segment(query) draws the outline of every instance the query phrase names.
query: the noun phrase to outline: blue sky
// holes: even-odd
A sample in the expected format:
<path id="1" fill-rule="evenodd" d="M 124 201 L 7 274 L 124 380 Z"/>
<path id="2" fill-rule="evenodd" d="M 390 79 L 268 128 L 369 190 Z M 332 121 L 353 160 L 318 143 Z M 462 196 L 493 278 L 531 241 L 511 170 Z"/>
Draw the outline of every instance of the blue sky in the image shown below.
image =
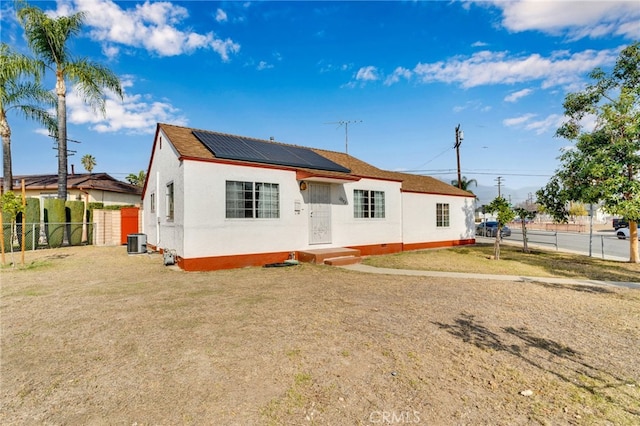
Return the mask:
<path id="1" fill-rule="evenodd" d="M 96 114 L 73 93 L 68 94 L 68 138 L 82 142 L 68 144 L 76 153 L 68 159 L 77 172 L 84 172 L 79 159 L 88 153 L 97 159 L 96 172 L 107 172 L 119 179 L 147 168 L 156 122 L 162 122 L 338 151 L 346 150 L 344 122 L 348 122 L 348 152 L 382 169 L 433 175 L 448 182 L 456 177 L 455 128 L 459 123 L 465 135 L 460 150 L 462 174 L 492 188 L 500 175 L 506 187 L 514 188 L 514 203 L 526 198 L 526 190 L 543 186 L 556 169 L 561 148 L 569 142 L 553 136 L 562 121 L 564 95 L 582 88 L 594 67 L 611 68 L 622 48 L 640 39 L 640 7 L 638 1 L 490 1 L 486 2 L 432 1 L 329 1 L 315 2 L 259 1 L 255 2 L 223 1 L 156 2 L 95 0 L 29 2 L 56 16 L 82 10 L 87 13 L 84 31 L 69 44 L 74 55 L 107 64 L 121 79 L 126 94 L 123 101 L 108 93 L 106 117 Z M 58 172 L 53 141 L 37 125 L 10 114 L 14 175 Z M 28 52 L 10 1 L 2 0 L 1 39 L 21 52 Z M 44 83 L 54 88 L 51 74 Z"/>

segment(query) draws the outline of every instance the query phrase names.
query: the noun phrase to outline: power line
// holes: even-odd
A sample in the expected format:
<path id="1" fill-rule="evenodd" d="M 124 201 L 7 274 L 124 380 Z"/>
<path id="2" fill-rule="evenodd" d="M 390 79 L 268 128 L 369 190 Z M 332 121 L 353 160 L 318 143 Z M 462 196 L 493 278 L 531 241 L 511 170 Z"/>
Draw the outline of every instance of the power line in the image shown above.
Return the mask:
<path id="1" fill-rule="evenodd" d="M 505 176 L 537 177 L 550 177 L 554 174 L 545 174 L 523 173 L 506 173 L 501 171 L 481 172 L 476 171 L 472 170 L 462 170 L 462 172 L 466 174 L 483 175 L 494 175 L 499 174 Z M 432 175 L 435 174 L 455 174 L 457 170 L 453 169 L 423 169 L 421 170 L 405 170 L 404 173 L 424 173 Z"/>

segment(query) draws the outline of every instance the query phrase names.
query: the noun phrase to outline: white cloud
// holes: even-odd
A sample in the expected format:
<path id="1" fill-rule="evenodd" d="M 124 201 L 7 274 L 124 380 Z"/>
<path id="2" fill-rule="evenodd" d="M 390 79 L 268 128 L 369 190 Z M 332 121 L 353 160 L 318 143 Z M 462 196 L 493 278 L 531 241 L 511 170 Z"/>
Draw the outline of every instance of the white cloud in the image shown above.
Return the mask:
<path id="1" fill-rule="evenodd" d="M 201 34 L 185 29 L 181 29 L 180 25 L 188 16 L 187 9 L 169 2 L 153 2 L 147 1 L 132 8 L 124 8 L 110 0 L 74 0 L 75 10 L 86 12 L 86 23 L 90 29 L 89 33 L 92 38 L 109 46 L 107 52 L 114 54 L 115 44 L 145 49 L 160 56 L 172 56 L 190 53 L 197 49 L 210 49 L 216 52 L 223 61 L 228 61 L 231 54 L 239 51 L 240 45 L 229 39 L 221 39 L 213 32 Z M 69 13 L 70 2 L 60 2 L 57 13 Z"/>
<path id="2" fill-rule="evenodd" d="M 274 65 L 270 64 L 265 61 L 260 61 L 256 69 L 260 71 L 262 70 L 274 68 Z"/>
<path id="3" fill-rule="evenodd" d="M 217 9 L 215 19 L 218 22 L 226 22 L 228 18 L 226 12 L 225 12 L 221 9 Z"/>
<path id="4" fill-rule="evenodd" d="M 510 94 L 503 99 L 507 102 L 515 102 L 521 98 L 525 97 L 531 94 L 534 91 L 531 89 L 523 89 L 518 91 L 510 93 Z"/>
<path id="5" fill-rule="evenodd" d="M 363 81 L 374 81 L 379 80 L 378 71 L 376 67 L 372 66 L 366 66 L 368 67 L 363 67 L 358 70 L 356 74 L 356 80 Z"/>
<path id="6" fill-rule="evenodd" d="M 528 113 L 530 114 L 525 114 L 521 116 L 507 119 L 503 120 L 503 124 L 507 127 L 513 127 L 518 126 L 528 121 L 532 118 L 535 117 L 535 114 Z"/>
<path id="7" fill-rule="evenodd" d="M 533 120 L 536 116 L 536 114 L 529 113 L 520 116 L 503 120 L 503 125 L 507 127 L 523 127 L 524 129 L 533 131 L 539 135 L 551 131 L 555 132 L 562 124 L 564 120 L 564 116 L 557 114 L 552 114 L 541 120 Z"/>
<path id="8" fill-rule="evenodd" d="M 80 125 L 88 125 L 92 130 L 103 133 L 123 132 L 129 134 L 152 134 L 155 130 L 157 122 L 169 122 L 179 125 L 187 125 L 187 119 L 180 115 L 180 110 L 172 106 L 169 102 L 154 100 L 151 95 L 131 94 L 127 93 L 125 89 L 133 87 L 133 82 L 129 76 L 122 80 L 122 86 L 124 93 L 123 101 L 115 94 L 109 91 L 105 91 L 106 99 L 105 105 L 106 113 L 105 117 L 99 112 L 94 110 L 84 102 L 75 89 L 71 90 L 67 96 L 67 116 L 70 123 Z"/>
<path id="9" fill-rule="evenodd" d="M 472 47 L 484 47 L 488 45 L 488 43 L 483 42 L 479 41 L 472 43 Z"/>
<path id="10" fill-rule="evenodd" d="M 566 52 L 557 52 L 546 58 L 538 54 L 531 54 L 527 56 L 509 56 L 509 52 L 498 52 L 484 51 L 478 52 L 469 57 L 456 56 L 446 61 L 431 63 L 420 63 L 412 70 L 423 83 L 437 82 L 458 83 L 467 88 L 484 85 L 501 84 L 511 84 L 537 80 L 541 80 L 543 89 L 555 86 L 566 86 L 578 82 L 582 74 L 589 72 L 595 67 L 613 64 L 617 57 L 617 50 L 605 50 L 599 51 L 587 50 L 570 55 Z"/>
<path id="11" fill-rule="evenodd" d="M 610 34 L 624 36 L 630 39 L 637 39 L 640 35 L 640 26 L 637 22 L 640 18 L 640 8 L 637 1 L 547 1 L 525 0 L 513 0 L 511 1 L 495 1 L 491 3 L 502 10 L 503 18 L 502 25 L 510 31 L 518 32 L 532 30 L 537 30 L 554 35 L 565 34 L 574 39 L 589 37 L 595 38 Z"/>
<path id="12" fill-rule="evenodd" d="M 552 114 L 541 120 L 537 120 L 529 122 L 525 125 L 525 129 L 535 131 L 535 133 L 539 135 L 550 131 L 555 133 L 555 132 L 562 124 L 564 120 L 564 116 L 557 114 Z"/>
<path id="13" fill-rule="evenodd" d="M 384 84 L 389 85 L 399 82 L 401 78 L 408 80 L 410 80 L 412 76 L 412 72 L 408 69 L 401 67 L 397 67 L 391 75 L 386 78 Z"/>
<path id="14" fill-rule="evenodd" d="M 490 106 L 483 105 L 482 101 L 476 100 L 471 100 L 466 102 L 462 105 L 458 105 L 453 107 L 453 111 L 457 113 L 467 110 L 486 112 L 492 109 Z"/>

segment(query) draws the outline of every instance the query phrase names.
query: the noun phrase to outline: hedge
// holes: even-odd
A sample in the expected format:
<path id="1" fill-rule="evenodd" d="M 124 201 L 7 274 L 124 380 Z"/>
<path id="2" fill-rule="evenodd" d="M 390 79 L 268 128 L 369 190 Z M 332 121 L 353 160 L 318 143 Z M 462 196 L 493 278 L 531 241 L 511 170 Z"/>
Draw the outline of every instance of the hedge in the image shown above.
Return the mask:
<path id="1" fill-rule="evenodd" d="M 27 227 L 25 233 L 25 249 L 30 250 L 37 248 L 40 235 L 40 200 L 37 198 L 26 198 L 26 218 Z M 21 248 L 22 240 L 21 234 L 22 230 L 22 214 L 18 213 L 16 221 L 18 238 L 18 244 Z M 35 241 L 35 247 L 33 246 Z"/>
<path id="2" fill-rule="evenodd" d="M 64 239 L 64 232 L 66 217 L 65 200 L 54 198 L 47 198 L 44 202 L 44 211 L 45 231 L 49 247 L 54 248 L 61 247 Z"/>
<path id="3" fill-rule="evenodd" d="M 84 214 L 84 201 L 65 201 L 65 214 L 67 225 L 67 234 L 70 246 L 77 246 L 82 244 L 82 233 Z"/>
<path id="4" fill-rule="evenodd" d="M 5 251 L 11 251 L 11 223 L 12 219 L 9 213 L 2 211 L 2 228 L 4 240 Z"/>

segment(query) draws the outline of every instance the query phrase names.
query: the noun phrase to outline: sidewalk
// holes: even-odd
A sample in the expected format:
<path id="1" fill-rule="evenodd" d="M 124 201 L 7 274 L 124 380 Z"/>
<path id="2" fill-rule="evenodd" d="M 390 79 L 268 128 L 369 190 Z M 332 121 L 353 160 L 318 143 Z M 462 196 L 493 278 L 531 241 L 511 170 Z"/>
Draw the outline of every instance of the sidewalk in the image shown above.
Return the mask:
<path id="1" fill-rule="evenodd" d="M 384 268 L 379 268 L 362 264 L 354 264 L 352 265 L 341 266 L 342 268 L 358 272 L 394 275 L 421 276 L 447 278 L 472 279 L 480 279 L 500 281 L 523 282 L 538 282 L 550 284 L 576 285 L 589 286 L 604 286 L 623 287 L 633 289 L 640 289 L 640 282 L 624 282 L 561 278 L 551 277 L 532 277 L 512 275 L 504 275 L 450 272 L 431 271 L 415 270 L 407 270 Z"/>

